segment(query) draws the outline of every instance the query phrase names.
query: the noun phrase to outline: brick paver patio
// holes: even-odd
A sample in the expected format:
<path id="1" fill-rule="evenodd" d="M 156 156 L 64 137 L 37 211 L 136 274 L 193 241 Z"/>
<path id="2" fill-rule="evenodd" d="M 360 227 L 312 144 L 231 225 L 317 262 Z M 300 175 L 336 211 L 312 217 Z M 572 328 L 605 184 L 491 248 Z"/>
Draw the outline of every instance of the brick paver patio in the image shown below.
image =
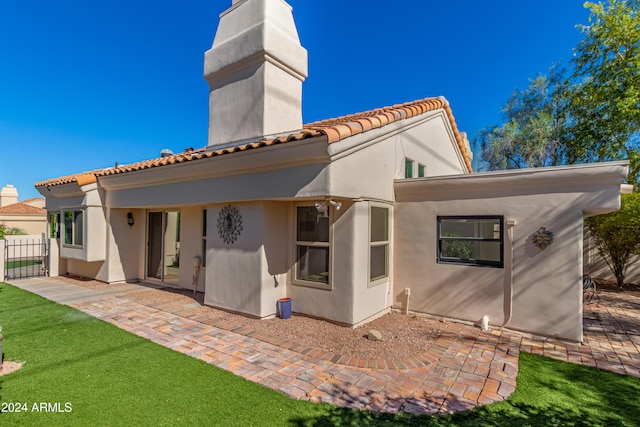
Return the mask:
<path id="1" fill-rule="evenodd" d="M 443 333 L 425 353 L 418 358 L 365 360 L 332 354 L 265 335 L 253 330 L 235 327 L 225 322 L 183 317 L 174 306 L 149 306 L 134 302 L 126 296 L 132 290 L 129 284 L 121 290 L 92 296 L 90 290 L 73 291 L 74 299 L 59 301 L 149 340 L 217 366 L 249 380 L 281 392 L 294 398 L 318 402 L 326 402 L 339 406 L 383 412 L 404 412 L 418 414 L 450 413 L 505 399 L 515 390 L 519 352 L 523 351 L 640 377 L 640 297 L 627 294 L 600 292 L 601 299 L 584 306 L 585 339 L 583 343 L 572 343 L 499 329 L 484 332 L 472 326 L 450 322 L 445 324 Z M 62 282 L 47 278 L 13 282 L 14 285 L 56 300 L 41 289 L 51 290 L 54 280 L 59 287 Z"/>

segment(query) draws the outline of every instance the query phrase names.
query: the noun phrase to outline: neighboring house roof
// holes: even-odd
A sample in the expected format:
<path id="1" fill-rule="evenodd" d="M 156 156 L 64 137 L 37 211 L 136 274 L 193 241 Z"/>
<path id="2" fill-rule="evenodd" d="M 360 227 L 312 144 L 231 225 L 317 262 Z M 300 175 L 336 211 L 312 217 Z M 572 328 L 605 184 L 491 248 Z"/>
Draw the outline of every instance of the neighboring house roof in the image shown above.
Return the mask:
<path id="1" fill-rule="evenodd" d="M 46 200 L 44 198 L 40 197 L 34 197 L 36 198 L 32 198 L 25 200 L 21 201 L 20 203 L 38 208 L 44 208 L 46 204 Z"/>
<path id="2" fill-rule="evenodd" d="M 1 207 L 0 208 L 0 215 L 46 215 L 47 211 L 46 209 L 35 207 L 27 203 L 30 201 L 24 201 Z"/>
<path id="3" fill-rule="evenodd" d="M 219 149 L 207 147 L 182 153 L 107 169 L 96 170 L 48 180 L 36 183 L 35 187 L 54 186 L 75 182 L 80 186 L 96 182 L 98 177 L 114 175 L 213 157 L 275 145 L 299 141 L 325 135 L 329 144 L 373 129 L 380 128 L 388 124 L 440 109 L 444 110 L 452 127 L 458 147 L 463 155 L 468 171 L 472 171 L 470 150 L 458 129 L 452 112 L 447 100 L 443 97 L 425 99 L 404 103 L 308 124 L 301 131 L 273 138 L 264 138 L 257 141 Z"/>

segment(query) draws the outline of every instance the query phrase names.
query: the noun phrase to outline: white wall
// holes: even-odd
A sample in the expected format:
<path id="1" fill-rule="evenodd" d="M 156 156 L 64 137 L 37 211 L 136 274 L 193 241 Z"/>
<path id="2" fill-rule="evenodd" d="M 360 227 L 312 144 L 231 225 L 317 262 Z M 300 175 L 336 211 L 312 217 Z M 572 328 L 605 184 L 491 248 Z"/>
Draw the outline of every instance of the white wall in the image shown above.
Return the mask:
<path id="1" fill-rule="evenodd" d="M 332 243 L 330 251 L 331 273 L 330 281 L 331 289 L 313 287 L 304 285 L 290 284 L 289 295 L 292 299 L 293 311 L 346 324 L 352 324 L 354 316 L 354 290 L 356 283 L 355 272 L 353 266 L 355 259 L 354 247 L 353 243 L 356 239 L 357 231 L 355 226 L 358 210 L 354 204 L 346 201 L 338 212 L 332 209 L 333 221 L 330 227 L 330 239 Z M 290 250 L 290 282 L 295 278 L 295 251 L 296 203 L 289 211 L 290 220 L 289 224 L 290 234 L 289 244 Z M 313 206 L 313 201 L 308 203 Z"/>
<path id="2" fill-rule="evenodd" d="M 582 337 L 582 237 L 583 211 L 615 210 L 619 207 L 619 187 L 623 179 L 624 166 L 615 164 L 608 167 L 582 167 L 523 171 L 437 179 L 414 180 L 396 183 L 397 201 L 395 216 L 395 241 L 394 306 L 404 307 L 404 288 L 411 288 L 410 310 L 476 322 L 487 314 L 492 326 L 503 326 L 535 333 L 580 341 Z M 510 239 L 505 230 L 505 268 L 480 267 L 437 263 L 437 215 L 501 215 L 517 222 L 513 229 L 513 264 L 509 263 Z M 532 244 L 531 235 L 542 226 L 555 233 L 554 244 L 542 252 Z"/>
<path id="3" fill-rule="evenodd" d="M 270 316 L 276 313 L 276 303 L 279 298 L 287 297 L 287 285 L 289 266 L 290 243 L 292 238 L 287 220 L 290 210 L 291 203 L 263 202 L 265 216 L 264 243 L 262 254 L 260 291 L 262 300 L 261 317 Z"/>
<path id="4" fill-rule="evenodd" d="M 181 216 L 180 245 L 180 287 L 188 289 L 193 289 L 196 272 L 196 267 L 194 264 L 194 259 L 197 255 L 202 260 L 205 255 L 202 249 L 202 231 L 203 211 L 204 207 L 198 206 L 188 206 L 180 209 Z M 196 290 L 201 291 L 205 291 L 205 285 L 206 267 L 201 267 L 197 275 Z"/>
<path id="5" fill-rule="evenodd" d="M 217 223 L 220 212 L 225 205 L 211 205 L 207 207 L 208 218 L 207 223 L 206 286 L 205 303 L 258 317 L 266 317 L 275 315 L 277 299 L 286 296 L 286 280 L 287 266 L 283 254 L 287 254 L 286 223 L 286 208 L 288 204 L 257 202 L 253 203 L 236 203 L 231 205 L 237 208 L 242 218 L 242 232 L 235 242 L 227 244 L 219 236 Z"/>
<path id="6" fill-rule="evenodd" d="M 212 48 L 205 53 L 204 75 L 210 86 L 209 117 L 209 145 L 214 145 L 302 129 L 302 82 L 307 74 L 307 51 L 301 47 L 290 6 L 284 1 L 251 0 L 240 3 L 222 13 Z"/>
<path id="7" fill-rule="evenodd" d="M 379 280 L 370 286 L 369 279 L 369 261 L 370 256 L 369 237 L 370 220 L 369 215 L 370 203 L 366 201 L 355 204 L 356 212 L 353 228 L 355 232 L 351 242 L 337 238 L 335 243 L 347 246 L 352 245 L 353 258 L 351 265 L 342 266 L 343 270 L 352 271 L 354 300 L 353 301 L 353 317 L 350 324 L 359 324 L 388 311 L 392 304 L 393 251 L 393 206 L 389 204 L 376 204 L 376 206 L 389 206 L 389 277 L 385 280 Z"/>
<path id="8" fill-rule="evenodd" d="M 466 173 L 465 165 L 461 162 L 459 149 L 442 109 L 422 116 L 398 122 L 331 144 L 332 162 L 329 167 L 330 185 L 329 194 L 342 197 L 394 201 L 394 180 L 405 178 L 405 158 L 413 159 L 417 168 L 418 163 L 426 165 L 426 176 L 433 176 Z"/>
<path id="9" fill-rule="evenodd" d="M 137 282 L 144 279 L 144 270 L 146 250 L 145 240 L 146 232 L 146 212 L 142 209 L 105 209 L 108 218 L 106 244 L 106 260 L 98 276 L 99 280 L 111 283 L 124 281 L 131 282 Z M 130 211 L 134 219 L 134 225 L 129 226 L 127 222 L 127 215 Z"/>
<path id="10" fill-rule="evenodd" d="M 295 210 L 299 203 L 285 202 L 264 202 L 231 204 L 241 213 L 243 230 L 237 241 L 231 244 L 224 243 L 218 233 L 217 226 L 218 214 L 225 205 L 213 205 L 208 207 L 207 256 L 205 303 L 259 317 L 267 317 L 276 314 L 276 303 L 279 298 L 290 297 L 295 312 L 323 318 L 350 325 L 359 323 L 389 309 L 391 304 L 390 291 L 390 280 L 373 287 L 368 287 L 368 259 L 369 255 L 368 234 L 369 221 L 368 216 L 369 202 L 346 203 L 335 214 L 331 232 L 332 249 L 331 256 L 332 264 L 331 289 L 324 289 L 292 283 L 295 272 Z"/>
<path id="11" fill-rule="evenodd" d="M 293 311 L 349 325 L 355 325 L 387 311 L 391 305 L 391 278 L 369 288 L 368 274 L 369 270 L 369 201 L 360 202 L 345 202 L 339 211 L 333 211 L 334 217 L 331 232 L 331 258 L 332 262 L 331 289 L 324 289 L 291 283 L 288 294 L 293 300 Z M 291 253 L 294 254 L 295 212 L 291 209 L 292 221 Z M 296 259 L 291 255 L 291 278 L 295 273 L 294 264 Z"/>
<path id="12" fill-rule="evenodd" d="M 92 262 L 104 261 L 106 257 L 106 239 L 107 223 L 103 207 L 102 194 L 95 183 L 79 187 L 75 183 L 52 188 L 50 194 L 46 194 L 46 206 L 48 213 L 61 213 L 60 236 L 61 247 L 59 252 L 62 258 L 72 259 L 81 261 Z M 64 218 L 62 214 L 66 210 L 80 210 L 84 211 L 83 220 L 83 227 L 84 243 L 82 247 L 74 247 L 64 244 Z"/>

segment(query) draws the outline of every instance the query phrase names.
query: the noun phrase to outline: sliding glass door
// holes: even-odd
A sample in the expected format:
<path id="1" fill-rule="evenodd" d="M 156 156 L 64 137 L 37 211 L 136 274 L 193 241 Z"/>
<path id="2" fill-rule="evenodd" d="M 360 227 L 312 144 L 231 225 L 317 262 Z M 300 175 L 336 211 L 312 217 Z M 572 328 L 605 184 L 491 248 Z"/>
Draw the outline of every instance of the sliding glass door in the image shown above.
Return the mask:
<path id="1" fill-rule="evenodd" d="M 156 279 L 168 284 L 179 285 L 180 251 L 180 211 L 157 211 L 159 212 L 148 212 L 148 225 L 147 278 Z"/>

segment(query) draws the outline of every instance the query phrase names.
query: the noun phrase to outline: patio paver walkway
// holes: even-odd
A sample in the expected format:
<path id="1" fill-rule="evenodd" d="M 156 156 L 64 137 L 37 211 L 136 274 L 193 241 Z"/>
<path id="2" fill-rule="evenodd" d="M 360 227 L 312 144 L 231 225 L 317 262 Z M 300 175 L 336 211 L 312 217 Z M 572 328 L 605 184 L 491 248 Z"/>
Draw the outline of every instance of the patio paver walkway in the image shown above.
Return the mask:
<path id="1" fill-rule="evenodd" d="M 640 298 L 632 295 L 600 292 L 601 300 L 585 306 L 585 339 L 583 344 L 566 342 L 499 329 L 484 332 L 472 326 L 451 322 L 444 323 L 443 333 L 422 356 L 401 361 L 391 360 L 363 361 L 359 359 L 345 358 L 262 335 L 258 332 L 234 327 L 224 323 L 180 316 L 174 308 L 145 305 L 134 302 L 126 295 L 148 288 L 138 285 L 117 285 L 107 290 L 95 291 L 50 278 L 15 280 L 11 284 L 75 308 L 147 339 L 230 371 L 239 376 L 299 399 L 329 403 L 339 406 L 383 412 L 404 412 L 418 414 L 450 413 L 505 399 L 515 390 L 519 352 L 523 351 L 640 377 Z"/>

